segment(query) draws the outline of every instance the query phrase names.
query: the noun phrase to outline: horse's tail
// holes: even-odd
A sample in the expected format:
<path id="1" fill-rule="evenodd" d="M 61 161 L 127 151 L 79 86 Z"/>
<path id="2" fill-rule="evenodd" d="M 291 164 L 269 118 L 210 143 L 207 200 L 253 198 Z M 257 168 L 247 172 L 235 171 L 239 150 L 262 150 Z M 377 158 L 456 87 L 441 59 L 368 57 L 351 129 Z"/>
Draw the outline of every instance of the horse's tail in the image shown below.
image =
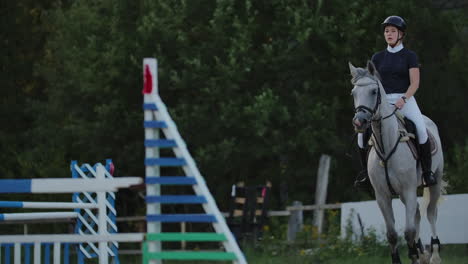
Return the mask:
<path id="1" fill-rule="evenodd" d="M 430 200 L 430 194 L 431 196 L 430 189 L 431 188 L 424 188 L 423 191 L 423 199 L 422 199 L 420 211 L 422 215 L 425 215 L 425 213 L 429 204 Z M 444 181 L 441 177 L 440 189 L 440 194 L 439 198 L 437 202 L 438 205 L 445 201 L 447 199 L 443 196 L 448 193 L 447 192 L 448 182 Z"/>

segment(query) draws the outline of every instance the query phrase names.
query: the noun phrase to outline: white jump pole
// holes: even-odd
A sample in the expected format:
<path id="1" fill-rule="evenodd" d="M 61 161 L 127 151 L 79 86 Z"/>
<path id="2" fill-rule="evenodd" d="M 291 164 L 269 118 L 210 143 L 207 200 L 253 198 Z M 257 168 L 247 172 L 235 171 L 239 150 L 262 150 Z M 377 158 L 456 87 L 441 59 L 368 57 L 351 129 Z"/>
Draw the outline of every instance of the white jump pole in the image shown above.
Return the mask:
<path id="1" fill-rule="evenodd" d="M 100 191 L 102 192 L 97 192 L 98 208 L 98 229 L 99 235 L 104 236 L 108 235 L 107 228 L 107 215 L 106 196 L 106 192 Z M 99 242 L 99 264 L 108 264 L 108 259 L 107 242 Z M 101 165 L 97 167 L 97 179 L 105 179 L 105 168 Z"/>
<path id="2" fill-rule="evenodd" d="M 41 262 L 41 242 L 35 242 L 34 245 L 34 264 L 40 264 Z"/>
<path id="3" fill-rule="evenodd" d="M 78 218 L 78 213 L 74 212 L 42 212 L 40 213 L 12 213 L 0 214 L 0 221 L 9 221 L 30 220 L 37 220 L 56 219 Z"/>
<path id="4" fill-rule="evenodd" d="M 61 245 L 60 242 L 56 242 L 54 243 L 53 252 L 53 263 L 56 264 L 60 264 L 61 249 Z"/>
<path id="5" fill-rule="evenodd" d="M 120 188 L 125 188 L 142 183 L 142 179 L 138 177 L 117 177 L 119 178 L 107 179 L 90 179 L 56 178 L 28 179 L 0 179 L 0 193 L 4 194 L 7 193 L 63 193 L 86 192 L 99 192 L 103 191 L 105 192 L 110 191 L 115 192 Z"/>
<path id="6" fill-rule="evenodd" d="M 21 264 L 21 244 L 19 243 L 14 243 L 14 264 Z"/>
<path id="7" fill-rule="evenodd" d="M 143 61 L 144 96 L 144 103 L 153 103 L 152 95 L 158 95 L 158 85 L 157 64 L 157 60 L 153 58 L 145 58 Z M 146 184 L 146 196 L 161 196 L 161 189 L 159 184 Z M 147 203 L 147 215 L 161 214 L 161 205 L 158 203 Z M 160 170 L 159 166 L 146 166 L 145 173 L 146 177 L 160 177 Z M 147 233 L 161 233 L 161 222 L 147 222 Z M 160 137 L 158 129 L 145 128 L 145 140 L 157 139 Z M 159 158 L 160 154 L 158 148 L 145 147 L 145 158 Z M 161 252 L 162 249 L 161 242 L 157 241 L 148 241 L 148 252 Z M 152 110 L 144 110 L 144 121 L 151 121 L 155 120 Z M 150 260 L 148 264 L 158 264 L 163 263 L 159 260 Z"/>
<path id="8" fill-rule="evenodd" d="M 86 203 L 64 202 L 44 202 L 22 201 L 0 201 L 0 208 L 19 208 L 42 209 L 90 209 L 97 208 L 97 205 L 92 203 Z"/>

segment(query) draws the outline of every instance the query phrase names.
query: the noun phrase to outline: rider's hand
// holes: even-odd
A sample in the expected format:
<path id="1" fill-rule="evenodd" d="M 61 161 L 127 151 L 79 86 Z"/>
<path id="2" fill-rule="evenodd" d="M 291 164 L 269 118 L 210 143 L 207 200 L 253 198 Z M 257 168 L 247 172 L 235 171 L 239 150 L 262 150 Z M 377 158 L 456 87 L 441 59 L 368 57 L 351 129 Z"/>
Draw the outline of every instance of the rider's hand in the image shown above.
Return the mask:
<path id="1" fill-rule="evenodd" d="M 405 101 L 403 98 L 399 98 L 396 102 L 395 105 L 398 109 L 402 109 L 404 106 L 406 102 Z"/>

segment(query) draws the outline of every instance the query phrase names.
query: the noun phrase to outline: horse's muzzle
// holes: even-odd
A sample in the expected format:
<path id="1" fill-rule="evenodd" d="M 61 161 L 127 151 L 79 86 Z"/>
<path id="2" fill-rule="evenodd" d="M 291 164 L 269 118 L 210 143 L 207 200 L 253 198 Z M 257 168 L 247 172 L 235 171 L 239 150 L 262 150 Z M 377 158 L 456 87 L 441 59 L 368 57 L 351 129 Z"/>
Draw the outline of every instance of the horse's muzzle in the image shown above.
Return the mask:
<path id="1" fill-rule="evenodd" d="M 365 118 L 358 116 L 358 114 L 356 114 L 352 121 L 355 131 L 359 133 L 363 133 L 367 129 L 369 125 L 369 121 Z"/>

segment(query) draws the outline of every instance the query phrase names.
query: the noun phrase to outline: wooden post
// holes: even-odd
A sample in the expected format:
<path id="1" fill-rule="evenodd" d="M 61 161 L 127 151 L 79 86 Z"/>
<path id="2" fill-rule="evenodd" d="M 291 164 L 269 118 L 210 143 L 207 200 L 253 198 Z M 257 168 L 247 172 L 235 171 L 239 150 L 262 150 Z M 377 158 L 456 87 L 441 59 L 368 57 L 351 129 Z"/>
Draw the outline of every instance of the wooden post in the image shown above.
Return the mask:
<path id="1" fill-rule="evenodd" d="M 303 211 L 301 210 L 294 210 L 290 211 L 290 216 L 288 222 L 287 242 L 292 242 L 294 241 L 296 237 L 296 233 L 302 229 L 303 223 Z M 294 201 L 292 207 L 298 206 L 302 206 L 302 202 L 298 201 Z"/>
<path id="2" fill-rule="evenodd" d="M 320 159 L 319 164 L 317 176 L 317 182 L 315 196 L 315 204 L 317 208 L 314 212 L 314 225 L 317 229 L 318 234 L 321 234 L 323 229 L 323 224 L 324 210 L 320 207 L 326 204 L 327 191 L 329 175 L 330 161 L 331 160 L 330 156 L 323 154 Z"/>

